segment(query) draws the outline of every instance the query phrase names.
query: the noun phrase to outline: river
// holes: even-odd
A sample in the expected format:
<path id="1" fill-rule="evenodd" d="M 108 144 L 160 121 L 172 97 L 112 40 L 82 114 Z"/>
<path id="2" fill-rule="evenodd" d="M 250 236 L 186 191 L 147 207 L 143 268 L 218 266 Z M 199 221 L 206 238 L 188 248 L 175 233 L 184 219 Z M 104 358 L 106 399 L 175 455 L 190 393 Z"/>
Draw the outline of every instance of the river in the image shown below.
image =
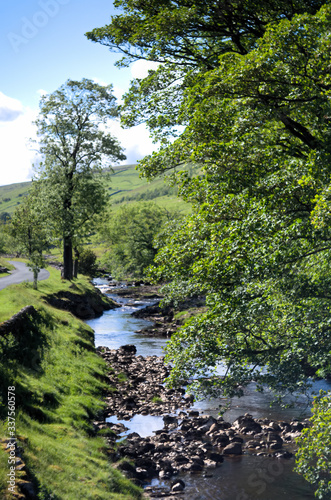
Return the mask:
<path id="1" fill-rule="evenodd" d="M 294 459 L 289 460 L 260 457 L 248 453 L 234 458 L 226 458 L 223 464 L 218 468 L 203 474 L 181 476 L 190 492 L 189 500 L 282 500 L 286 498 L 293 500 L 315 500 L 313 490 L 306 481 L 293 471 Z M 132 312 L 151 303 L 155 303 L 155 299 L 140 301 L 119 297 L 115 294 L 106 294 L 123 305 L 122 307 L 104 312 L 101 317 L 86 321 L 95 330 L 95 346 L 105 346 L 115 349 L 126 344 L 134 344 L 137 349 L 137 355 L 163 355 L 163 348 L 167 340 L 164 338 L 148 337 L 135 332 L 152 323 L 131 316 Z M 230 409 L 223 415 L 225 420 L 232 422 L 240 415 L 249 412 L 255 417 L 265 417 L 273 419 L 290 421 L 293 417 L 309 416 L 310 412 L 307 402 L 303 399 L 298 400 L 294 408 L 284 410 L 278 406 L 270 406 L 270 397 L 266 394 L 256 393 L 251 385 L 243 398 L 232 400 Z M 129 432 L 137 432 L 141 435 L 152 435 L 153 430 L 163 427 L 162 417 L 141 416 L 137 415 L 132 420 L 122 422 L 129 428 Z M 217 416 L 219 405 L 224 404 L 224 400 L 215 399 L 196 403 L 193 408 L 198 409 L 200 413 Z M 314 385 L 315 390 L 331 388 L 331 384 L 322 381 Z M 156 480 L 153 484 L 167 484 Z M 97 280 L 97 285 L 108 281 Z M 114 416 L 111 421 L 118 421 Z"/>

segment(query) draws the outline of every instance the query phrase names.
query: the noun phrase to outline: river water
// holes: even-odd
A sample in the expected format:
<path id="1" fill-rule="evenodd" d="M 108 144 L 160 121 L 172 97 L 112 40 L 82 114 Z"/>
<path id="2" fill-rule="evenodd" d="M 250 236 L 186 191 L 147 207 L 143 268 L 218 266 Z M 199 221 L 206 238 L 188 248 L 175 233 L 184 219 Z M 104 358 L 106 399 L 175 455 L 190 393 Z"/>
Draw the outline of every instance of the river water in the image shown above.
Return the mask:
<path id="1" fill-rule="evenodd" d="M 286 497 L 290 500 L 315 500 L 313 490 L 306 481 L 293 471 L 294 460 L 259 457 L 249 454 L 233 458 L 226 458 L 223 464 L 218 468 L 203 474 L 181 476 L 185 482 L 189 500 L 282 500 Z M 126 344 L 134 344 L 137 348 L 137 354 L 142 356 L 155 355 L 163 355 L 163 348 L 167 341 L 165 338 L 148 337 L 135 332 L 152 323 L 131 316 L 132 312 L 151 303 L 155 303 L 155 299 L 142 302 L 120 297 L 115 294 L 106 294 L 123 306 L 106 312 L 101 317 L 86 321 L 95 330 L 95 345 L 108 347 L 114 349 Z M 298 400 L 293 408 L 284 410 L 278 406 L 270 406 L 271 396 L 255 392 L 253 384 L 247 389 L 244 397 L 232 400 L 230 409 L 224 414 L 224 419 L 231 422 L 244 413 L 249 412 L 255 417 L 265 417 L 273 419 L 290 421 L 293 417 L 310 416 L 310 410 L 306 400 L 302 398 Z M 162 417 L 141 416 L 137 415 L 130 421 L 121 421 L 129 428 L 129 432 L 138 432 L 141 436 L 152 435 L 153 430 L 163 427 Z M 203 414 L 218 416 L 219 406 L 224 404 L 224 400 L 216 399 L 195 403 L 193 408 L 199 410 Z M 314 385 L 314 390 L 325 389 L 331 389 L 331 384 L 322 381 Z M 110 418 L 111 422 L 118 422 L 115 416 Z M 161 481 L 155 480 L 153 484 L 162 485 Z M 97 284 L 108 283 L 98 279 Z"/>

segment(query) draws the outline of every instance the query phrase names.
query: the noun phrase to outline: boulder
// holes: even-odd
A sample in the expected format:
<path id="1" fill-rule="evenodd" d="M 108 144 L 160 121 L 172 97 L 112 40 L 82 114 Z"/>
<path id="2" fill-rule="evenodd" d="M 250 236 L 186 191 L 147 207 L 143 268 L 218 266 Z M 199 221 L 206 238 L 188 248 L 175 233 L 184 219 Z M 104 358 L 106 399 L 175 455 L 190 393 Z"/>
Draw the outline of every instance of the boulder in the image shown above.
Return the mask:
<path id="1" fill-rule="evenodd" d="M 223 451 L 223 455 L 241 455 L 242 453 L 242 444 L 237 442 L 233 442 L 226 446 Z"/>
<path id="2" fill-rule="evenodd" d="M 260 433 L 262 429 L 261 424 L 254 420 L 254 418 L 249 414 L 247 413 L 243 416 L 239 416 L 234 422 L 232 427 L 241 430 L 239 431 L 245 434 L 248 433 Z"/>
<path id="3" fill-rule="evenodd" d="M 171 492 L 179 492 L 183 491 L 185 487 L 185 482 L 180 479 L 179 479 L 172 483 L 171 488 Z"/>
<path id="4" fill-rule="evenodd" d="M 135 345 L 128 344 L 126 345 L 120 346 L 119 350 L 121 353 L 135 355 L 137 351 L 137 349 Z"/>

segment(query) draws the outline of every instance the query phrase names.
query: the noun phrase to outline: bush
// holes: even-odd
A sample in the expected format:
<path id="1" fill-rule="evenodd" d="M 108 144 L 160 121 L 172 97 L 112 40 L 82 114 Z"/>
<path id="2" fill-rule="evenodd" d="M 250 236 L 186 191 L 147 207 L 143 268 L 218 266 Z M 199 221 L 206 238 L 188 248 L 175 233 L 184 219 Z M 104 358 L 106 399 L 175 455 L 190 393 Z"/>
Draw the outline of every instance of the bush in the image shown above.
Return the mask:
<path id="1" fill-rule="evenodd" d="M 92 250 L 88 249 L 84 249 L 81 253 L 79 259 L 79 272 L 83 274 L 91 277 L 95 275 L 97 271 L 97 267 L 96 263 L 97 257 L 95 253 Z"/>
<path id="2" fill-rule="evenodd" d="M 2 212 L 0 215 L 0 222 L 4 224 L 5 224 L 9 221 L 11 220 L 11 215 L 7 212 Z"/>

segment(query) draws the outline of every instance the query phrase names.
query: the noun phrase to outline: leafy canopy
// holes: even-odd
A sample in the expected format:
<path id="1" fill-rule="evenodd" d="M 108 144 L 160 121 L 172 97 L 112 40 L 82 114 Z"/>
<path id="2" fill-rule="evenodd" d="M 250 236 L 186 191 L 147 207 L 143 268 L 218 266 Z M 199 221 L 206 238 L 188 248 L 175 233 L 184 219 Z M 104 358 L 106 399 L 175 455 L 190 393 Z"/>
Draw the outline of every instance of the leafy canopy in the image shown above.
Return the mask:
<path id="1" fill-rule="evenodd" d="M 176 140 L 142 162 L 143 171 L 150 176 L 182 162 L 194 161 L 204 165 L 204 174 L 191 180 L 184 172 L 180 177 L 181 195 L 193 205 L 193 214 L 185 220 L 159 251 L 153 275 L 155 280 L 171 282 L 165 288 L 168 300 L 179 301 L 189 294 L 206 293 L 209 310 L 205 315 L 193 320 L 172 339 L 168 346 L 168 358 L 174 362 L 172 381 L 183 376 L 200 380 L 195 386 L 198 393 L 214 392 L 220 389 L 232 395 L 253 379 L 261 387 L 266 384 L 276 390 L 305 390 L 307 376 L 326 374 L 330 369 L 330 228 L 325 221 L 328 211 L 330 172 L 329 124 L 330 108 L 330 6 L 325 6 L 316 15 L 306 14 L 272 24 L 250 52 L 244 55 L 230 52 L 221 56 L 217 69 L 197 74 L 191 88 L 186 88 L 179 110 L 188 120 L 186 128 Z M 211 369 L 221 363 L 226 364 L 226 376 L 205 378 L 206 368 Z"/>

